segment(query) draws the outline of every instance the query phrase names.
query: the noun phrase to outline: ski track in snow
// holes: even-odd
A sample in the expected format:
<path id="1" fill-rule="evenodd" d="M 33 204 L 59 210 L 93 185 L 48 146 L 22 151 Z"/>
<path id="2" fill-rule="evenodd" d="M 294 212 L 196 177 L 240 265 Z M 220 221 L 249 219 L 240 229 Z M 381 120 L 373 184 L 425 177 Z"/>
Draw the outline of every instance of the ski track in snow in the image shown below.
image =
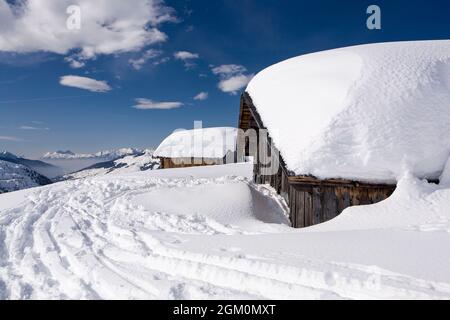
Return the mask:
<path id="1" fill-rule="evenodd" d="M 229 248 L 216 254 L 187 251 L 179 247 L 186 237 L 201 236 L 211 237 L 229 235 L 251 237 L 252 233 L 236 226 L 224 225 L 206 217 L 168 214 L 163 212 L 150 212 L 130 201 L 133 197 L 161 188 L 191 187 L 200 184 L 245 183 L 261 192 L 261 186 L 256 186 L 241 178 L 228 178 L 214 179 L 159 179 L 155 178 L 139 179 L 87 179 L 61 183 L 52 186 L 35 189 L 26 194 L 27 200 L 18 207 L 0 212 L 0 299 L 204 299 L 209 298 L 252 299 L 345 299 L 399 297 L 410 299 L 425 298 L 450 298 L 450 285 L 426 281 L 378 269 L 376 279 L 370 267 L 314 260 L 296 256 L 296 265 L 281 264 L 263 257 L 238 255 L 239 248 Z"/>

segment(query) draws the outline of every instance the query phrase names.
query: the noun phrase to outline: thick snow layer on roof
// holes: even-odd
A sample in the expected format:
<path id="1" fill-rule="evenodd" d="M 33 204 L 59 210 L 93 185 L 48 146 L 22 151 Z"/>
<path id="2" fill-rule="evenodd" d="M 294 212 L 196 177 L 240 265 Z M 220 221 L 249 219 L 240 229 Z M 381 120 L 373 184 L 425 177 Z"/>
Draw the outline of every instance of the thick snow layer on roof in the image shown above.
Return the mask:
<path id="1" fill-rule="evenodd" d="M 205 128 L 190 130 L 177 131 L 173 133 L 162 142 L 153 155 L 159 157 L 182 158 L 188 158 L 192 157 L 201 158 L 223 158 L 229 152 L 236 152 L 237 129 L 229 127 L 218 127 L 216 128 Z"/>
<path id="2" fill-rule="evenodd" d="M 279 63 L 260 72 L 249 84 L 247 89 L 265 125 L 269 130 L 275 144 L 282 154 L 288 168 L 297 174 L 311 174 L 321 178 L 345 178 L 376 181 L 394 181 L 406 171 L 421 177 L 436 178 L 440 175 L 450 152 L 450 40 L 436 41 L 397 42 L 366 45 L 337 49 L 301 56 Z"/>

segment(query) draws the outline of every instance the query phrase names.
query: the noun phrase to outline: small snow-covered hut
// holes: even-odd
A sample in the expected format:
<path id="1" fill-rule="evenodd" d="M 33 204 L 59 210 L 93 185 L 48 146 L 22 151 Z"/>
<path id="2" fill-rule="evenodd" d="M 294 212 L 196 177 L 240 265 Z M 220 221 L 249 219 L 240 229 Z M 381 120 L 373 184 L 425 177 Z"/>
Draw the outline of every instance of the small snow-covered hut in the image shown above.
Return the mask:
<path id="1" fill-rule="evenodd" d="M 218 165 L 228 163 L 236 162 L 236 153 L 237 129 L 229 127 L 218 127 L 216 128 L 204 128 L 189 130 L 184 130 L 176 131 L 164 140 L 157 149 L 153 155 L 160 159 L 162 169 L 212 165 Z"/>
<path id="2" fill-rule="evenodd" d="M 398 42 L 366 45 L 343 48 L 305 55 L 281 62 L 262 71 L 253 78 L 241 98 L 239 129 L 268 130 L 267 142 L 257 144 L 257 153 L 251 154 L 255 160 L 254 173 L 255 182 L 271 184 L 289 203 L 291 219 L 294 227 L 306 227 L 332 219 L 349 206 L 377 203 L 391 195 L 400 176 L 407 173 L 431 180 L 438 178 L 450 153 L 450 40 L 436 41 Z M 266 158 L 279 154 L 279 172 L 264 175 L 263 170 L 268 162 Z M 250 151 L 248 135 L 240 135 L 239 143 L 247 144 L 246 151 Z"/>

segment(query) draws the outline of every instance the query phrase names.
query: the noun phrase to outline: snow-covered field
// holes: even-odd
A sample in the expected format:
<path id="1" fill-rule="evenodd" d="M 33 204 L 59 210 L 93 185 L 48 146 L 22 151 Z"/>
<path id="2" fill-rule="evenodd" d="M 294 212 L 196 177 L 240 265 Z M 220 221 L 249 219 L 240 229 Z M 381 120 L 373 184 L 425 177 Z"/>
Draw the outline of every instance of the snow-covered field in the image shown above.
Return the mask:
<path id="1" fill-rule="evenodd" d="M 0 195 L 0 299 L 7 299 L 205 299 L 209 298 L 238 299 L 256 298 L 283 299 L 436 298 L 450 299 L 450 183 L 450 179 L 444 181 L 441 186 L 429 184 L 406 175 L 400 182 L 398 189 L 390 199 L 372 206 L 350 208 L 335 220 L 305 230 L 294 230 L 289 227 L 284 203 L 271 188 L 250 183 L 251 164 L 234 164 L 224 166 L 114 174 L 59 183 L 43 187 Z"/>

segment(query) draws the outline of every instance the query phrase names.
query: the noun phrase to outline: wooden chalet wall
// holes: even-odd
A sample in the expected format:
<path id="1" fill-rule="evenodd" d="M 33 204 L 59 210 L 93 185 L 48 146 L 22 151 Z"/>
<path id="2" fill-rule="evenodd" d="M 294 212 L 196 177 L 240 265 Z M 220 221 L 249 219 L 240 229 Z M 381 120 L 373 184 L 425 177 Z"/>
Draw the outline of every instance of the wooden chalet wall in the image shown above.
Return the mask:
<path id="1" fill-rule="evenodd" d="M 219 165 L 224 164 L 224 159 L 220 158 L 210 158 L 206 159 L 200 158 L 175 158 L 159 157 L 160 161 L 160 168 L 163 169 L 177 168 L 196 167 L 202 166 Z"/>
<path id="2" fill-rule="evenodd" d="M 270 184 L 278 193 L 284 197 L 290 208 L 290 217 L 293 227 L 300 228 L 313 225 L 327 221 L 339 215 L 346 208 L 351 206 L 377 203 L 389 197 L 395 189 L 394 185 L 362 183 L 361 182 L 338 179 L 321 180 L 310 176 L 295 176 L 287 170 L 284 162 L 280 154 L 280 167 L 277 174 L 270 176 L 264 176 L 259 173 L 262 166 L 257 160 L 254 169 L 254 182 L 261 184 Z M 266 129 L 250 97 L 247 93 L 243 93 L 241 100 L 239 124 L 239 128 L 244 130 L 253 129 L 255 130 Z M 269 136 L 267 147 L 262 150 L 258 150 L 263 157 L 269 154 L 274 147 Z M 245 139 L 242 136 L 238 139 Z"/>
<path id="3" fill-rule="evenodd" d="M 372 204 L 382 201 L 391 195 L 395 188 L 394 186 L 386 185 L 381 185 L 361 184 L 351 181 L 346 182 L 342 180 L 336 181 L 319 180 L 307 181 L 297 180 L 293 177 L 289 179 L 289 206 L 291 210 L 291 220 L 294 227 L 304 227 L 313 225 L 327 221 L 337 216 L 345 209 L 351 206 Z"/>

